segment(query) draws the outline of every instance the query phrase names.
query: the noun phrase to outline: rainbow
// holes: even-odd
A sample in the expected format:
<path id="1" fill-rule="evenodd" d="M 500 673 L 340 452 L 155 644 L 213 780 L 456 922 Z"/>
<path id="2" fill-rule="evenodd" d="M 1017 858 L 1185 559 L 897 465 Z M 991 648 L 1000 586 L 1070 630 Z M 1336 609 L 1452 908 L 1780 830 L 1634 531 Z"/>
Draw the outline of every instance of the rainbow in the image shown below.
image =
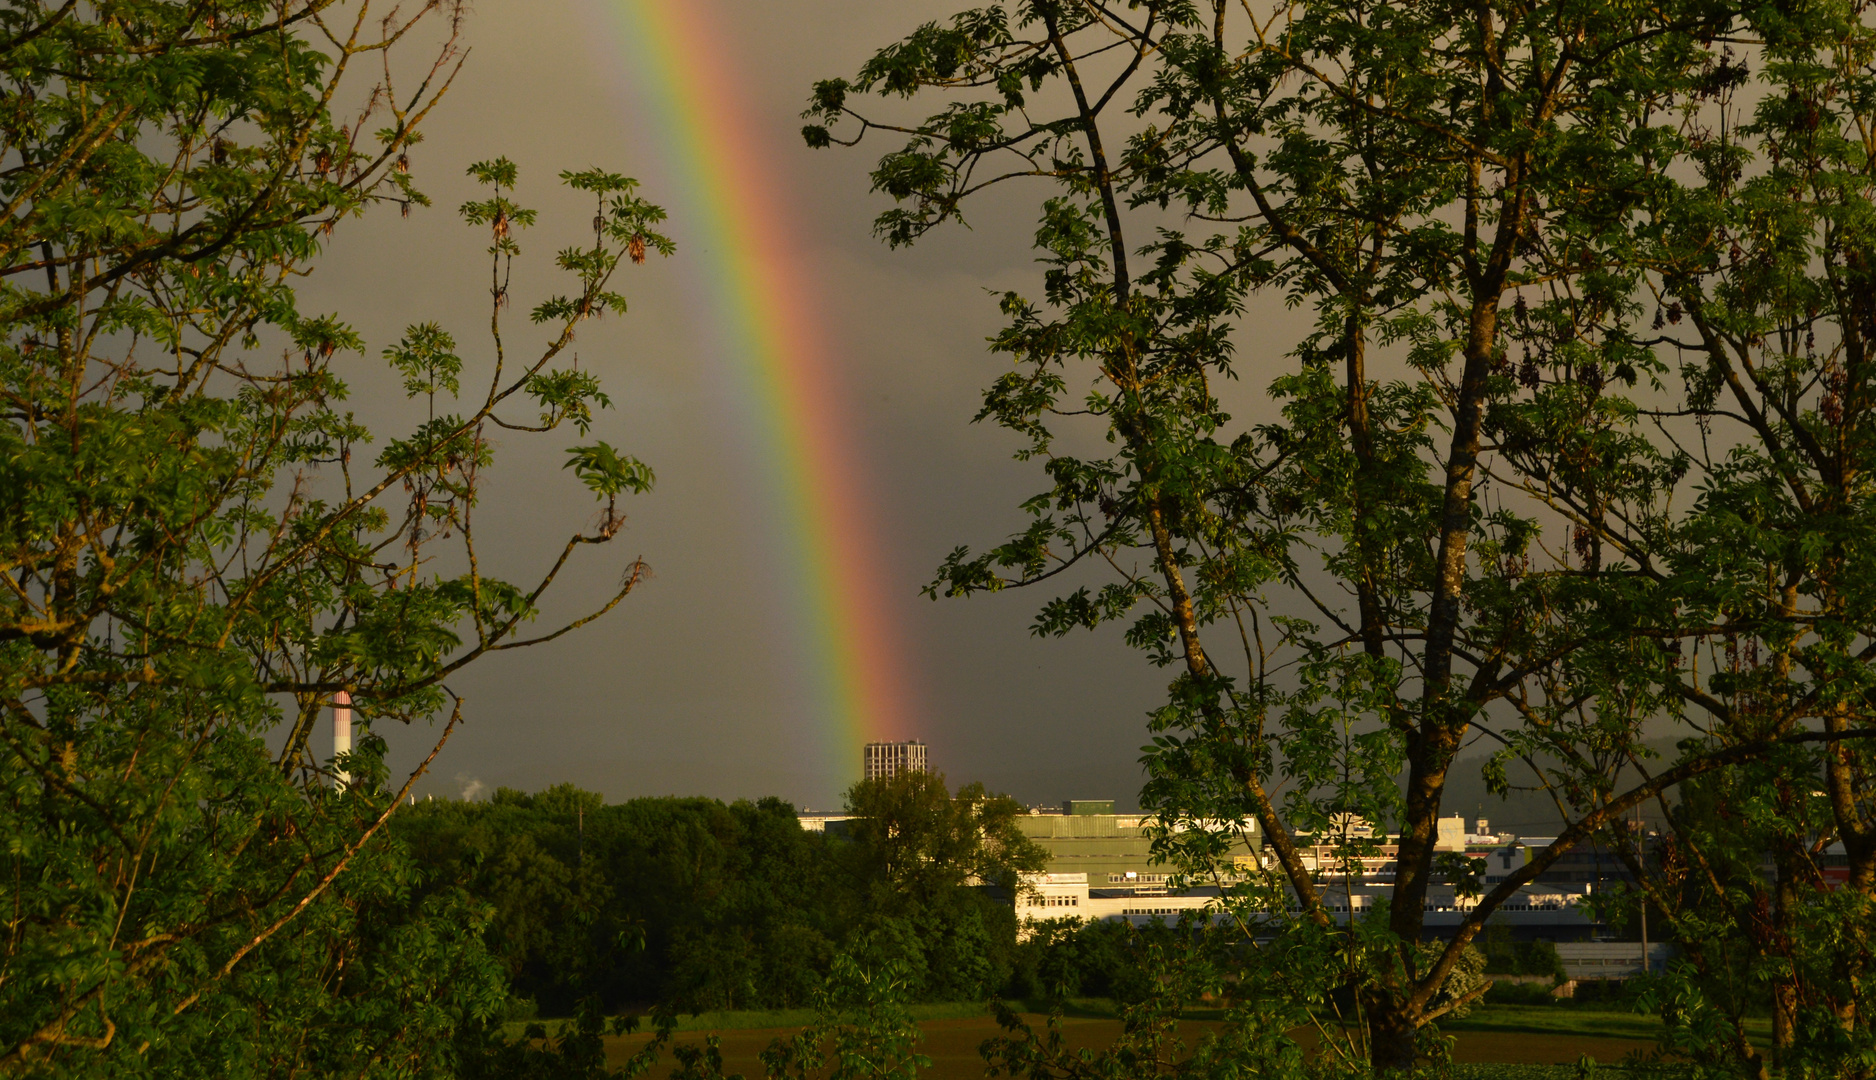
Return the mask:
<path id="1" fill-rule="evenodd" d="M 904 673 L 878 553 L 877 530 L 869 514 L 854 423 L 830 363 L 830 346 L 816 316 L 820 306 L 776 178 L 786 173 L 775 164 L 784 133 L 759 130 L 748 115 L 730 40 L 712 0 L 596 0 L 617 18 L 628 60 L 629 106 L 653 121 L 669 190 L 647 194 L 669 208 L 684 240 L 677 259 L 689 277 L 698 330 L 727 376 L 749 457 L 765 499 L 766 535 L 777 549 L 776 579 L 781 582 L 798 665 L 824 740 L 824 778 L 843 787 L 859 773 L 859 746 L 865 740 L 910 737 Z"/>

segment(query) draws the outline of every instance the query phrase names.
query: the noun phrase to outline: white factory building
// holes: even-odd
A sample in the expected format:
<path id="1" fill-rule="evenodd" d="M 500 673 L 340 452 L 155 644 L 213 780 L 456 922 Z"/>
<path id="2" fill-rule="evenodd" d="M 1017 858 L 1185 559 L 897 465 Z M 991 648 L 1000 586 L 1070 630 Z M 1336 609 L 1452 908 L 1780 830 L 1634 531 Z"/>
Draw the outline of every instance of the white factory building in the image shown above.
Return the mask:
<path id="1" fill-rule="evenodd" d="M 1108 919 L 1145 924 L 1157 917 L 1171 924 L 1183 914 L 1218 906 L 1220 895 L 1216 887 L 1171 896 L 1159 891 L 1091 887 L 1085 873 L 1045 873 L 1025 876 L 1023 893 L 1016 900 L 1017 916 L 1025 921 L 1070 918 L 1082 921 Z M 1536 930 L 1585 926 L 1589 921 L 1579 905 L 1589 889 L 1574 890 L 1552 886 L 1527 886 L 1493 915 L 1493 924 Z M 1323 896 L 1330 915 L 1342 922 L 1372 909 L 1378 901 L 1391 895 L 1392 886 L 1382 884 L 1324 884 Z M 1449 887 L 1432 889 L 1425 904 L 1425 926 L 1431 931 L 1457 928 L 1478 903 L 1476 898 L 1457 897 Z"/>

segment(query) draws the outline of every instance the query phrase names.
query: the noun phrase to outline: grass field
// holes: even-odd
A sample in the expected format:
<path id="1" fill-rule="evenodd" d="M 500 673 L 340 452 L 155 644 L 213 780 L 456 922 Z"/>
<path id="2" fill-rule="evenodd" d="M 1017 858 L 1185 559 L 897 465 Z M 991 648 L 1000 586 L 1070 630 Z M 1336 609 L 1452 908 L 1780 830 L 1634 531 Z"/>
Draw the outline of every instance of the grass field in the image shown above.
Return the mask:
<path id="1" fill-rule="evenodd" d="M 1454 1058 L 1462 1064 L 1571 1065 L 1586 1055 L 1608 1064 L 1632 1054 L 1653 1052 L 1659 1022 L 1646 1015 L 1550 1006 L 1489 1005 L 1477 1008 L 1467 1017 L 1441 1026 L 1455 1038 Z M 985 1066 L 978 1050 L 983 1041 L 1001 1031 L 980 1003 L 915 1007 L 923 1037 L 919 1050 L 933 1060 L 932 1068 L 924 1074 L 935 1080 L 980 1080 Z M 776 1038 L 791 1035 L 811 1018 L 805 1012 L 714 1013 L 684 1018 L 677 1041 L 701 1045 L 704 1034 L 718 1035 L 727 1071 L 753 1079 L 763 1076 L 758 1054 Z M 1110 1003 L 1098 999 L 1069 1002 L 1063 1024 L 1065 1040 L 1074 1048 L 1098 1048 L 1111 1043 L 1121 1030 Z M 608 1039 L 608 1057 L 619 1063 L 650 1039 L 648 1032 Z M 1217 1021 L 1202 1017 L 1193 1021 L 1188 1040 L 1195 1040 Z M 1023 1014 L 1039 1031 L 1047 1018 L 1039 1013 Z M 1297 1032 L 1300 1043 L 1314 1045 L 1313 1033 Z M 650 1075 L 661 1078 L 667 1070 L 660 1065 Z"/>
<path id="2" fill-rule="evenodd" d="M 796 1030 L 812 1022 L 814 1015 L 810 1009 L 719 1012 L 686 1015 L 677 1019 L 676 1030 L 681 1033 L 696 1032 L 720 1032 L 759 1029 Z M 978 1002 L 960 1002 L 913 1005 L 909 1008 L 915 1019 L 921 1022 L 977 1017 L 985 1014 L 986 1006 Z"/>

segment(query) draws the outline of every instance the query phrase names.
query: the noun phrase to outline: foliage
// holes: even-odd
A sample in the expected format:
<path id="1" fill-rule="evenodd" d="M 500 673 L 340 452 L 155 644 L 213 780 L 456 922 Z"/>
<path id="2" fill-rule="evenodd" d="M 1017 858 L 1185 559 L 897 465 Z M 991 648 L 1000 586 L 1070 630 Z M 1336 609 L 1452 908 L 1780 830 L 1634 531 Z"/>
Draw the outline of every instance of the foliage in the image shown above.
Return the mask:
<path id="1" fill-rule="evenodd" d="M 845 796 L 845 810 L 855 816 L 842 824 L 845 843 L 837 850 L 863 913 L 860 924 L 876 932 L 881 942 L 898 941 L 898 955 L 912 970 L 911 992 L 917 1000 L 980 1000 L 1004 986 L 1010 977 L 1017 924 L 1009 899 L 1022 888 L 1022 875 L 1043 870 L 1048 855 L 1016 827 L 1013 820 L 1027 810 L 1012 798 L 988 792 L 980 782 L 964 785 L 952 794 L 942 773 L 910 772 L 856 783 Z"/>
<path id="2" fill-rule="evenodd" d="M 1148 961 L 1173 945 L 1179 931 L 1158 920 L 1139 928 L 1128 922 L 1060 920 L 1042 920 L 1027 925 L 1028 936 L 1017 946 L 1012 975 L 1004 994 L 1014 1000 L 1061 1000 L 1079 997 L 1109 998 L 1126 1005 L 1146 1000 L 1159 974 Z"/>
<path id="3" fill-rule="evenodd" d="M 808 1003 L 852 914 L 851 891 L 830 861 L 822 836 L 802 832 L 788 804 L 773 799 L 727 805 L 707 799 L 642 799 L 609 806 L 593 794 L 561 784 L 535 795 L 500 789 L 488 803 L 421 802 L 396 823 L 436 881 L 458 885 L 495 906 L 485 940 L 507 970 L 515 996 L 534 1001 L 546 1015 L 572 1015 L 579 1000 L 594 996 L 608 1010 L 660 1001 L 687 1013 L 717 1008 L 786 1007 Z"/>
<path id="4" fill-rule="evenodd" d="M 1696 430 L 1678 430 L 1698 486 L 1682 528 L 1647 538 L 1654 557 L 1677 573 L 1685 607 L 1701 619 L 1676 667 L 1692 674 L 1673 688 L 1712 742 L 1726 744 L 1820 727 L 1828 741 L 1782 750 L 1690 794 L 1670 820 L 1645 891 L 1687 947 L 1681 983 L 1659 999 L 1682 1051 L 1752 1073 L 1765 1066 L 1742 1037 L 1740 1017 L 1753 1005 L 1770 1006 L 1775 1063 L 1795 1075 L 1876 1075 L 1876 1031 L 1869 1026 L 1870 932 L 1876 928 L 1876 819 L 1869 744 L 1847 737 L 1870 726 L 1869 467 L 1872 453 L 1871 262 L 1876 186 L 1868 144 L 1876 39 L 1864 5 L 1816 5 L 1754 18 L 1749 51 L 1725 50 L 1709 64 L 1699 97 L 1733 122 L 1700 128 L 1685 158 L 1691 163 L 1650 203 L 1636 242 L 1656 308 L 1652 328 L 1676 349 L 1684 412 Z M 1669 410 L 1649 412 L 1665 428 Z"/>
<path id="5" fill-rule="evenodd" d="M 1434 1009 L 1443 1009 L 1446 1016 L 1456 1019 L 1463 1018 L 1469 1013 L 1470 1003 L 1480 998 L 1491 983 L 1485 974 L 1486 960 L 1485 954 L 1475 946 L 1468 946 L 1461 953 L 1458 962 L 1452 966 L 1445 981 L 1430 1003 Z M 1445 949 L 1443 942 L 1422 942 L 1419 948 L 1419 963 L 1423 969 L 1430 967 Z"/>
<path id="6" fill-rule="evenodd" d="M 1009 826 L 1011 801 L 968 785 L 954 804 L 941 779 L 855 786 L 852 802 L 887 815 L 891 829 L 858 819 L 848 833 L 802 831 L 791 805 L 773 798 L 727 804 L 707 799 L 637 799 L 609 806 L 598 795 L 563 784 L 533 795 L 501 788 L 488 802 L 426 801 L 397 816 L 392 827 L 429 872 L 429 888 L 459 888 L 492 906 L 483 939 L 503 966 L 518 1007 L 568 1017 L 589 997 L 609 1011 L 655 1004 L 677 1012 L 806 1006 L 817 1000 L 839 956 L 865 942 L 868 954 L 892 960 L 906 1001 L 980 1001 L 1010 983 L 1016 930 L 1012 906 L 979 885 L 979 875 L 996 877 L 1040 866 L 1035 849 Z"/>
<path id="7" fill-rule="evenodd" d="M 1702 1074 L 1696 1069 L 1685 1065 L 1648 1062 L 1599 1063 L 1586 1054 L 1577 1064 L 1454 1064 L 1447 1074 L 1454 1080 L 1588 1080 L 1592 1077 L 1620 1080 L 1631 1078 L 1639 1080 L 1697 1080 Z"/>
<path id="8" fill-rule="evenodd" d="M 1564 1001 L 1553 996 L 1554 986 L 1548 984 L 1497 979 L 1482 999 L 1483 1004 L 1497 1006 L 1506 1005 L 1548 1007 L 1563 1005 Z"/>
<path id="9" fill-rule="evenodd" d="M 1220 999 L 1228 990 L 1217 940 L 1206 936 L 1174 935 L 1144 942 L 1142 966 L 1152 973 L 1141 999 L 1119 1005 L 1123 1032 L 1110 1046 L 1089 1051 L 1069 1047 L 1060 1007 L 1051 1013 L 1041 1033 L 1008 1006 L 995 1002 L 997 1017 L 1006 1034 L 986 1041 L 981 1051 L 993 1075 L 1068 1080 L 1129 1080 L 1136 1077 L 1224 1078 L 1249 1075 L 1299 1078 L 1313 1074 L 1327 1075 L 1333 1068 L 1331 1055 L 1319 1054 L 1313 1067 L 1291 1033 L 1306 1017 L 1290 998 L 1253 989 L 1237 1000 L 1220 1021 L 1194 1034 L 1187 1013 L 1201 999 Z"/>
<path id="10" fill-rule="evenodd" d="M 770 1080 L 913 1080 L 919 1069 L 931 1067 L 931 1059 L 915 1051 L 921 1033 L 906 1006 L 913 985 L 911 970 L 871 935 L 863 935 L 835 959 L 827 983 L 815 994 L 816 1021 L 791 1039 L 776 1041 L 762 1056 Z"/>
<path id="11" fill-rule="evenodd" d="M 573 1020 L 550 1029 L 545 1024 L 529 1024 L 518 1038 L 509 1038 L 496 1028 L 470 1029 L 457 1036 L 471 1045 L 472 1053 L 464 1055 L 463 1080 L 631 1080 L 648 1072 L 670 1040 L 673 1026 L 670 1016 L 660 1017 L 654 1038 L 638 1050 L 618 1070 L 608 1066 L 604 1037 L 624 1035 L 637 1030 L 637 1017 L 629 1016 L 606 1020 L 595 998 L 582 1002 Z"/>
<path id="12" fill-rule="evenodd" d="M 1485 960 L 1484 973 L 1491 975 L 1549 976 L 1561 981 L 1563 977 L 1562 963 L 1554 943 L 1546 940 L 1515 941 L 1508 926 L 1489 926 L 1478 938 L 1477 946 Z"/>
<path id="13" fill-rule="evenodd" d="M 1013 820 L 1027 809 L 1011 797 L 989 794 L 981 783 L 968 784 L 951 794 L 943 774 L 916 771 L 858 782 L 846 794 L 845 811 L 856 817 L 846 825 L 864 876 L 875 885 L 880 903 L 894 911 L 925 904 L 946 891 L 968 884 L 987 884 L 1013 891 L 1021 874 L 1041 871 L 1046 865 L 1046 853 L 1017 829 Z"/>
<path id="14" fill-rule="evenodd" d="M 476 166 L 493 195 L 464 213 L 492 233 L 491 349 L 470 350 L 437 323 L 419 322 L 381 356 L 410 399 L 410 429 L 378 442 L 344 406 L 366 344 L 338 315 L 301 312 L 294 280 L 312 271 L 324 236 L 373 205 L 428 205 L 409 168 L 420 125 L 455 77 L 460 4 L 432 2 L 404 15 L 337 0 L 123 0 L 87 5 L 19 0 L 0 9 L 0 200 L 0 402 L 0 785 L 9 917 L 0 959 L 0 1072 L 55 1076 L 452 1075 L 461 1063 L 451 1035 L 502 1011 L 500 975 L 478 942 L 487 909 L 453 888 L 417 889 L 419 871 L 383 828 L 410 785 L 388 777 L 376 725 L 444 721 L 426 767 L 464 714 L 445 680 L 487 653 L 547 641 L 567 628 L 522 633 L 567 557 L 618 532 L 618 496 L 650 483 L 644 467 L 612 449 L 575 448 L 579 476 L 607 505 L 600 527 L 572 535 L 546 573 L 522 585 L 490 575 L 473 544 L 481 478 L 493 461 L 490 430 L 585 429 L 606 399 L 589 375 L 555 368 L 582 319 L 612 306 L 619 260 L 670 246 L 650 229 L 662 215 L 612 174 L 567 173 L 566 182 L 592 195 L 603 224 L 590 246 L 560 253 L 578 298 L 537 310 L 547 344 L 500 363 L 508 275 L 527 214 L 511 205 L 516 170 L 503 160 Z M 348 692 L 364 731 L 349 757 L 319 761 L 308 738 L 337 692 Z M 434 27 L 437 51 L 410 75 L 401 56 Z M 616 605 L 642 576 L 635 562 L 588 618 Z M 363 110 L 346 119 L 330 103 L 357 99 Z"/>
<path id="15" fill-rule="evenodd" d="M 1830 816 L 1820 832 L 1790 832 L 1780 881 L 1793 882 L 1833 835 L 1849 848 L 1851 890 L 1821 905 L 1811 890 L 1779 907 L 1783 935 L 1810 926 L 1802 958 L 1750 942 L 1793 999 L 1786 1032 L 1834 1014 L 1860 1046 L 1876 846 L 1864 749 L 1876 608 L 1868 597 L 1868 316 L 1871 37 L 1865 4 L 1818 0 L 1779 5 L 1312 1 L 1266 5 L 1028 0 L 928 23 L 812 93 L 804 136 L 811 146 L 893 137 L 871 179 L 892 201 L 875 230 L 896 246 L 964 217 L 986 189 L 1020 179 L 1049 185 L 1036 204 L 1038 288 L 1001 297 L 1007 324 L 991 343 L 1012 365 L 988 387 L 980 415 L 1016 433 L 1047 485 L 1022 505 L 1028 526 L 988 551 L 955 550 L 928 591 L 935 597 L 1049 583 L 1032 629 L 1052 635 L 1119 621 L 1129 642 L 1177 674 L 1152 723 L 1147 801 L 1161 816 L 1160 850 L 1194 877 L 1225 882 L 1247 939 L 1278 924 L 1308 959 L 1347 971 L 1375 1066 L 1404 1070 L 1428 1048 L 1446 982 L 1497 908 L 1573 846 L 1597 840 L 1630 857 L 1634 811 L 1685 781 L 1760 762 L 1764 778 L 1823 775 Z M 1443 874 L 1432 847 L 1455 755 L 1481 734 L 1501 746 L 1484 779 L 1501 793 L 1514 758 L 1534 769 L 1567 818 L 1557 840 L 1483 894 L 1447 947 L 1423 955 L 1423 909 Z M 1399 842 L 1392 903 L 1380 918 L 1340 928 L 1290 837 L 1320 832 L 1354 814 Z M 1222 854 L 1252 818 L 1278 862 L 1266 879 L 1236 874 Z M 1248 343 L 1264 385 L 1248 419 L 1224 405 Z M 1672 725 L 1679 756 L 1652 764 L 1643 728 Z M 1308 326 L 1282 341 L 1257 324 L 1282 304 Z M 1349 839 L 1337 853 L 1350 873 L 1363 842 Z M 1676 837 L 1690 873 L 1696 840 Z M 1846 1068 L 1863 1053 L 1830 1044 Z"/>

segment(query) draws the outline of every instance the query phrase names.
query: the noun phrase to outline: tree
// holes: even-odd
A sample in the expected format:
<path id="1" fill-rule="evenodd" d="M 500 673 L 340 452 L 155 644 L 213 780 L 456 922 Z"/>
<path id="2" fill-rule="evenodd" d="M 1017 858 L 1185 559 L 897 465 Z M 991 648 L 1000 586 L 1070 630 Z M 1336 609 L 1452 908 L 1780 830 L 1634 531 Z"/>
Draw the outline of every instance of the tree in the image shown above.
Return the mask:
<path id="1" fill-rule="evenodd" d="M 1142 943 L 1140 965 L 1152 975 L 1143 980 L 1143 994 L 1135 1000 L 1117 1002 L 1122 1030 L 1109 1047 L 1088 1048 L 1069 1041 L 1060 1009 L 1053 1012 L 1040 1034 L 1013 1008 L 997 1003 L 997 1017 L 1006 1034 L 985 1040 L 979 1051 L 994 1074 L 1038 1080 L 1116 1080 L 1145 1076 L 1197 1080 L 1242 1076 L 1249 1072 L 1262 1076 L 1336 1075 L 1339 1065 L 1327 1043 L 1312 1062 L 1285 1032 L 1306 1016 L 1295 1009 L 1296 1001 L 1256 994 L 1232 1009 L 1224 1023 L 1207 1024 L 1197 1032 L 1181 1026 L 1191 1023 L 1188 1012 L 1198 1000 L 1220 998 L 1229 992 L 1222 956 L 1235 944 L 1187 926 L 1171 940 L 1160 933 Z"/>
<path id="2" fill-rule="evenodd" d="M 235 1076 L 317 1070 L 408 1076 L 450 1070 L 450 1029 L 500 1010 L 500 981 L 473 938 L 483 910 L 456 892 L 413 897 L 411 864 L 382 828 L 416 776 L 390 782 L 372 725 L 446 719 L 425 768 L 464 715 L 445 680 L 483 655 L 548 641 L 617 605 L 642 577 L 635 561 L 590 614 L 564 627 L 524 633 L 544 592 L 579 549 L 612 540 L 623 523 L 618 500 L 652 484 L 648 468 L 601 441 L 572 447 L 566 464 L 605 508 L 597 528 L 573 534 L 532 585 L 491 576 L 474 546 L 481 476 L 493 463 L 489 431 L 588 430 L 607 400 L 593 376 L 564 359 L 579 323 L 622 308 L 614 272 L 671 246 L 629 179 L 596 169 L 562 176 L 595 202 L 595 235 L 557 257 L 575 287 L 531 311 L 546 344 L 520 356 L 505 339 L 509 269 L 535 213 L 514 203 L 515 166 L 499 159 L 470 170 L 490 190 L 461 214 L 490 233 L 492 346 L 478 359 L 435 323 L 416 324 L 382 355 L 413 401 L 414 427 L 360 456 L 373 437 L 344 408 L 347 369 L 367 346 L 338 316 L 300 312 L 293 279 L 312 270 L 324 234 L 376 204 L 427 205 L 408 168 L 421 123 L 456 76 L 458 4 L 428 3 L 410 17 L 334 0 L 120 0 L 88 6 L 19 1 L 0 11 L 4 219 L 0 221 L 0 385 L 7 422 L 0 437 L 0 769 L 9 918 L 0 957 L 0 1072 L 101 1076 L 123 1071 Z M 350 757 L 319 762 L 307 744 L 316 719 L 345 690 L 368 731 Z M 434 23 L 443 42 L 409 87 L 392 52 Z M 331 110 L 356 67 L 383 59 L 381 76 L 349 120 Z"/>
<path id="3" fill-rule="evenodd" d="M 1876 38 L 1862 4 L 1819 4 L 1753 16 L 1749 34 L 1710 55 L 1688 101 L 1688 163 L 1647 207 L 1633 257 L 1645 269 L 1652 332 L 1675 351 L 1683 394 L 1646 412 L 1658 442 L 1675 446 L 1693 479 L 1696 496 L 1674 528 L 1613 527 L 1611 535 L 1675 578 L 1686 626 L 1674 642 L 1670 704 L 1720 743 L 1791 737 L 1808 729 L 1829 736 L 1717 783 L 1725 814 L 1675 813 L 1667 874 L 1650 882 L 1649 899 L 1680 913 L 1696 979 L 1717 1006 L 1735 991 L 1718 987 L 1737 967 L 1724 956 L 1750 957 L 1748 986 L 1770 998 L 1776 1054 L 1784 1067 L 1867 1076 L 1876 1041 L 1866 983 L 1876 916 L 1876 809 L 1869 744 L 1853 737 L 1870 729 L 1876 607 L 1870 594 L 1872 369 L 1875 162 L 1867 144 Z M 1726 1031 L 1720 1043 L 1749 1067 L 1761 1065 L 1733 1024 L 1693 1010 L 1688 1027 Z M 1825 880 L 1824 856 L 1834 843 L 1845 853 L 1842 885 Z M 1773 871 L 1739 874 L 1742 839 Z M 1559 500 L 1580 516 L 1581 499 Z"/>
<path id="4" fill-rule="evenodd" d="M 391 825 L 425 869 L 425 891 L 458 888 L 494 907 L 483 936 L 508 975 L 511 994 L 548 1016 L 572 1016 L 589 999 L 610 1012 L 652 1006 L 691 1013 L 736 1008 L 800 1008 L 810 1001 L 864 907 L 864 891 L 822 835 L 803 831 L 791 805 L 774 798 L 728 804 L 704 798 L 647 798 L 607 806 L 599 796 L 562 783 L 535 795 L 500 788 L 487 803 L 432 800 L 398 815 Z"/>
<path id="5" fill-rule="evenodd" d="M 814 995 L 815 1021 L 792 1038 L 777 1037 L 761 1055 L 766 1075 L 773 1080 L 802 1080 L 824 1076 L 832 1080 L 914 1080 L 920 1069 L 929 1069 L 933 1061 L 915 1050 L 922 1034 L 907 1006 L 914 976 L 890 948 L 882 948 L 872 935 L 860 934 L 835 960 L 826 985 Z M 721 1078 L 720 1061 L 716 1065 L 702 1080 Z"/>
<path id="6" fill-rule="evenodd" d="M 1809 755 L 1799 751 L 1699 780 L 1684 787 L 1672 813 L 1670 833 L 1652 854 L 1653 872 L 1640 881 L 1640 891 L 1664 920 L 1650 923 L 1656 934 L 1668 928 L 1678 943 L 1679 960 L 1652 991 L 1651 1002 L 1666 1022 L 1666 1047 L 1686 1057 L 1752 1075 L 1765 1073 L 1767 1063 L 1749 1038 L 1749 1017 L 1774 1016 L 1774 1064 L 1793 1068 L 1791 1034 L 1794 976 L 1808 984 L 1832 965 L 1817 963 L 1819 947 L 1854 956 L 1860 920 L 1844 917 L 1842 900 L 1817 893 L 1813 903 L 1804 902 L 1818 882 L 1764 871 L 1793 839 L 1817 840 L 1827 809 L 1805 783 L 1794 791 L 1789 778 L 1815 766 Z M 1833 1056 L 1829 1034 L 1819 1031 L 1819 1059 Z M 1628 908 L 1631 895 L 1610 896 L 1611 907 Z"/>
<path id="7" fill-rule="evenodd" d="M 1014 819 L 1027 810 L 1011 797 L 989 793 L 981 783 L 968 784 L 952 794 L 942 773 L 915 771 L 857 782 L 845 795 L 845 812 L 856 817 L 847 827 L 864 880 L 871 884 L 878 904 L 896 911 L 932 902 L 948 892 L 969 885 L 990 885 L 1015 890 L 1020 874 L 1041 871 L 1047 864 L 1046 852 L 1015 828 Z"/>
<path id="8" fill-rule="evenodd" d="M 1161 850 L 1194 874 L 1230 881 L 1219 830 L 1174 826 L 1255 819 L 1278 860 L 1275 880 L 1240 887 L 1240 915 L 1316 943 L 1325 963 L 1346 963 L 1375 1065 L 1410 1067 L 1428 1026 L 1464 1000 L 1441 996 L 1492 911 L 1570 848 L 1600 835 L 1626 849 L 1628 817 L 1681 781 L 1812 744 L 1847 756 L 1853 711 L 1815 731 L 1802 722 L 1861 684 L 1864 606 L 1846 600 L 1833 671 L 1858 670 L 1776 723 L 1749 721 L 1682 659 L 1679 641 L 1741 635 L 1715 613 L 1776 608 L 1763 598 L 1807 583 L 1758 556 L 1766 545 L 1732 525 L 1804 438 L 1797 405 L 1711 453 L 1701 474 L 1671 421 L 1710 408 L 1723 366 L 1700 368 L 1675 395 L 1674 342 L 1644 330 L 1649 289 L 1707 288 L 1727 220 L 1802 247 L 1772 206 L 1783 176 L 1766 180 L 1763 200 L 1726 205 L 1741 157 L 1721 95 L 1744 77 L 1726 42 L 1757 37 L 1785 55 L 1783 124 L 1810 124 L 1825 71 L 1862 86 L 1860 22 L 1829 4 L 1754 10 L 1701 0 L 1664 6 L 1553 1 L 1479 5 L 1322 0 L 1268 6 L 1035 0 L 924 25 L 846 78 L 816 84 L 804 134 L 811 146 L 899 135 L 871 176 L 895 202 L 875 226 L 895 246 L 957 219 L 990 187 L 1045 182 L 1035 243 L 1045 267 L 1039 298 L 1007 293 L 994 350 L 1012 359 L 978 414 L 1018 433 L 1050 485 L 1024 504 L 1030 527 L 987 552 L 954 551 L 929 592 L 954 595 L 1106 575 L 1043 604 L 1034 631 L 1053 635 L 1124 619 L 1128 641 L 1178 673 L 1153 723 L 1146 799 L 1162 819 Z M 1445 948 L 1420 953 L 1426 892 L 1442 878 L 1432 847 L 1454 756 L 1481 735 L 1503 747 L 1487 777 L 1503 791 L 1505 761 L 1521 757 L 1547 781 L 1569 823 L 1555 842 L 1483 896 Z M 1321 831 L 1355 813 L 1399 835 L 1398 871 L 1383 926 L 1339 929 L 1290 835 Z M 1281 421 L 1245 424 L 1226 413 L 1213 383 L 1236 377 L 1246 304 L 1270 292 L 1314 318 L 1267 385 Z M 1667 718 L 1695 738 L 1675 762 L 1648 767 L 1642 725 Z M 1746 397 L 1791 387 L 1844 404 L 1848 374 L 1788 384 L 1782 372 Z M 1833 540 L 1858 551 L 1864 513 L 1847 500 Z M 922 118 L 860 99 L 945 97 Z M 1783 642 L 1817 614 L 1786 603 Z M 1844 86 L 1838 131 L 1854 130 L 1857 93 Z M 1863 167 L 1861 144 L 1839 138 L 1843 160 Z M 1738 340 L 1791 343 L 1762 326 Z M 1796 235 L 1830 234 L 1828 213 Z M 1259 368 L 1280 362 L 1260 336 Z M 1783 550 L 1817 551 L 1817 533 Z"/>
<path id="9" fill-rule="evenodd" d="M 1014 970 L 1017 925 L 1010 899 L 1024 890 L 1023 875 L 1044 870 L 1048 854 L 1015 827 L 1014 819 L 1027 810 L 1008 796 L 989 793 L 981 782 L 964 785 L 953 796 L 942 773 L 910 772 L 858 782 L 846 793 L 848 847 L 837 853 L 848 865 L 866 922 L 880 946 L 896 942 L 914 977 L 910 993 L 928 1000 L 977 1000 L 1004 987 Z"/>

